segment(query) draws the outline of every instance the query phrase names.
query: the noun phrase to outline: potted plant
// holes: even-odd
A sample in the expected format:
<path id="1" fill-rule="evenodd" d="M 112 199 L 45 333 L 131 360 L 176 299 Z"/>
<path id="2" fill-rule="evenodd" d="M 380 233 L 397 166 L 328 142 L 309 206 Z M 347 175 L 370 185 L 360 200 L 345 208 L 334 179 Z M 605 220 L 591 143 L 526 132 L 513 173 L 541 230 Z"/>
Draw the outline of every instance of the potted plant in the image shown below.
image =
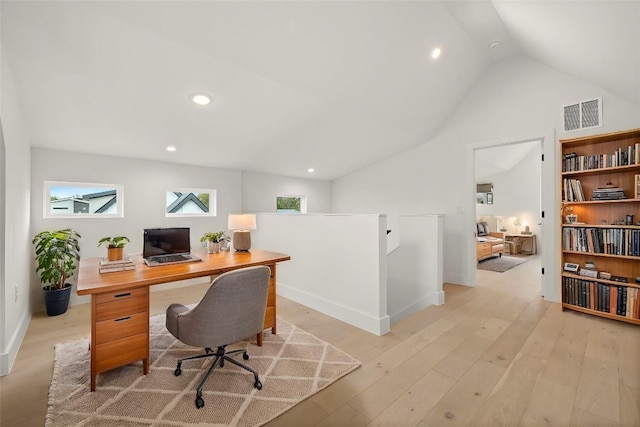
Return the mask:
<path id="1" fill-rule="evenodd" d="M 100 239 L 97 246 L 100 247 L 103 243 L 107 245 L 107 257 L 108 261 L 117 261 L 123 259 L 123 249 L 127 243 L 131 242 L 127 237 L 123 236 L 119 236 L 117 237 L 104 237 Z"/>
<path id="2" fill-rule="evenodd" d="M 203 235 L 200 240 L 202 242 L 207 242 L 208 253 L 217 253 L 220 249 L 221 244 L 224 242 L 228 242 L 230 239 L 225 233 L 224 231 L 219 231 L 217 232 L 208 232 Z"/>
<path id="3" fill-rule="evenodd" d="M 80 258 L 79 238 L 81 237 L 77 232 L 71 229 L 63 229 L 55 231 L 44 231 L 39 233 L 33 238 L 32 243 L 35 247 L 35 257 L 37 264 L 36 270 L 43 285 L 46 309 L 49 316 L 55 316 L 65 313 L 68 307 L 72 285 L 66 281 L 73 276 Z"/>

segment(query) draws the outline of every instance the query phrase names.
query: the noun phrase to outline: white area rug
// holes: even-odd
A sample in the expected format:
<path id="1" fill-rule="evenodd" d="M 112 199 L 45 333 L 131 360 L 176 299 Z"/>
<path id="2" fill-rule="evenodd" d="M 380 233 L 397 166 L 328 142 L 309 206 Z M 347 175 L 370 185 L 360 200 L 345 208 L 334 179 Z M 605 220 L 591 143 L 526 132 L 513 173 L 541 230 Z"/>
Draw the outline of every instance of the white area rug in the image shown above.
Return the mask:
<path id="1" fill-rule="evenodd" d="M 269 421 L 358 367 L 360 362 L 333 346 L 281 319 L 277 319 L 278 335 L 264 332 L 263 347 L 258 347 L 254 342 L 246 343 L 239 347 L 247 347 L 250 359 L 244 362 L 239 353 L 238 360 L 257 370 L 263 385 L 262 390 L 254 389 L 252 374 L 227 362 L 223 368 L 216 367 L 203 389 L 204 407 L 198 410 L 194 404 L 196 387 L 201 375 L 209 366 L 211 359 L 183 362 L 181 376 L 173 376 L 177 359 L 202 352 L 202 349 L 189 347 L 176 340 L 166 329 L 163 315 L 152 317 L 150 328 L 150 368 L 148 376 L 143 375 L 141 361 L 98 375 L 96 392 L 89 392 L 90 355 L 88 339 L 56 345 L 53 377 L 50 389 L 46 426 L 178 426 L 201 425 L 259 426 Z"/>

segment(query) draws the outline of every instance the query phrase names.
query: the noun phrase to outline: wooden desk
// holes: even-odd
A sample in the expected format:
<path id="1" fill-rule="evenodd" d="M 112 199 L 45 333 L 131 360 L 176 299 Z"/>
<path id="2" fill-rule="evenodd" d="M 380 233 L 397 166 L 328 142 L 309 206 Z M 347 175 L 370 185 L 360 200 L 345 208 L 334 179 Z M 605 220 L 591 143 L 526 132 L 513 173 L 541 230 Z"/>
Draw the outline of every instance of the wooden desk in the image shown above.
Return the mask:
<path id="1" fill-rule="evenodd" d="M 513 246 L 520 246 L 520 252 L 524 254 L 532 255 L 537 253 L 536 236 L 535 234 L 511 234 L 507 233 L 505 236 L 505 241 L 513 241 L 518 243 Z M 529 249 L 527 250 L 524 249 L 524 244 L 529 243 Z M 518 253 L 516 249 L 516 254 Z"/>
<path id="2" fill-rule="evenodd" d="M 77 284 L 77 295 L 91 295 L 91 391 L 95 391 L 96 378 L 97 374 L 140 360 L 143 360 L 143 373 L 147 375 L 149 366 L 149 287 L 157 284 L 215 275 L 249 266 L 266 265 L 271 269 L 270 287 L 265 316 L 264 329 L 271 328 L 271 333 L 276 334 L 276 263 L 291 259 L 288 255 L 260 250 L 252 250 L 248 252 L 238 252 L 234 251 L 211 254 L 197 252 L 193 254 L 202 258 L 202 262 L 196 262 L 153 267 L 146 266 L 142 260 L 137 261 L 135 270 L 99 274 L 99 258 L 86 258 L 80 260 Z M 262 345 L 262 332 L 257 337 L 258 345 Z"/>

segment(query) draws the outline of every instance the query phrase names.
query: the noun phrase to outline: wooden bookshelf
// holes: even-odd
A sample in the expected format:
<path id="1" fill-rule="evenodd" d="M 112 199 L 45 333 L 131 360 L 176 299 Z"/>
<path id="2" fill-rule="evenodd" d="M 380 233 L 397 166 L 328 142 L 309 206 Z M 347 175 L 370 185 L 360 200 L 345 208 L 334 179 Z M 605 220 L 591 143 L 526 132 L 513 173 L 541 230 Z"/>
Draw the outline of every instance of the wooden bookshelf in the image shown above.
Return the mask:
<path id="1" fill-rule="evenodd" d="M 640 283 L 636 282 L 636 277 L 640 277 L 640 128 L 626 131 L 561 140 L 562 166 L 561 180 L 562 204 L 562 249 L 562 266 L 566 263 L 577 264 L 584 274 L 597 272 L 594 277 L 566 271 L 561 273 L 562 308 L 640 325 Z M 586 268 L 588 263 L 594 264 L 594 268 Z"/>

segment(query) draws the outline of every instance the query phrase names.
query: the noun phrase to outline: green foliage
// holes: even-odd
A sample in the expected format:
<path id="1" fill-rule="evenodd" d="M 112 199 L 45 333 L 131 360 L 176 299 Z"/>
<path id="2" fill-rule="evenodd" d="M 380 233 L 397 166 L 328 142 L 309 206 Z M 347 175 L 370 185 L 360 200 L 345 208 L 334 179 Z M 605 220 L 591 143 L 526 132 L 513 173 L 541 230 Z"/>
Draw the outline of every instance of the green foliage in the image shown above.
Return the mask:
<path id="1" fill-rule="evenodd" d="M 209 208 L 209 193 L 199 193 L 198 192 L 197 197 L 203 204 Z"/>
<path id="2" fill-rule="evenodd" d="M 301 210 L 300 203 L 300 197 L 277 197 L 277 210 L 294 210 L 298 212 L 302 211 Z"/>
<path id="3" fill-rule="evenodd" d="M 200 240 L 202 242 L 208 241 L 212 243 L 219 243 L 225 241 L 229 241 L 230 239 L 225 233 L 224 231 L 219 231 L 217 232 L 208 232 L 203 235 Z"/>
<path id="4" fill-rule="evenodd" d="M 72 277 L 77 267 L 77 263 L 80 258 L 79 238 L 81 237 L 77 232 L 71 229 L 64 229 L 56 231 L 44 231 L 39 233 L 33 238 L 32 243 L 35 247 L 35 257 L 37 264 L 36 271 L 39 275 L 42 283 L 48 286 L 43 287 L 50 290 L 63 289 L 68 278 Z"/>
<path id="5" fill-rule="evenodd" d="M 117 237 L 104 237 L 100 239 L 97 246 L 99 247 L 100 246 L 104 243 L 106 243 L 108 248 L 123 248 L 126 244 L 130 242 L 130 241 L 127 237 L 123 236 L 119 236 Z"/>

